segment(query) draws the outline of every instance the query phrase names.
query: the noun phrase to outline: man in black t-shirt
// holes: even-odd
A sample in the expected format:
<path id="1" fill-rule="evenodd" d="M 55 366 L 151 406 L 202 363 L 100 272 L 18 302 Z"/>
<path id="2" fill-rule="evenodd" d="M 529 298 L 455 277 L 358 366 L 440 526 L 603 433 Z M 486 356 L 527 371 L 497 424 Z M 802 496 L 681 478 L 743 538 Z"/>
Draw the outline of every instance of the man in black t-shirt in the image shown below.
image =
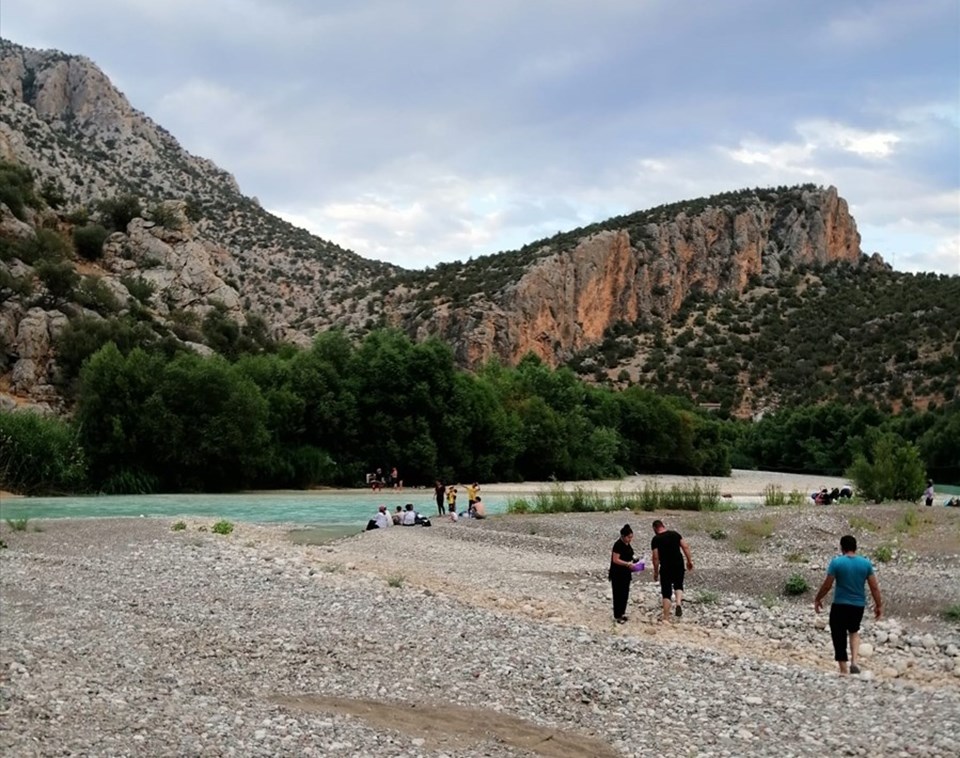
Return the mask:
<path id="1" fill-rule="evenodd" d="M 628 622 L 628 618 L 625 614 L 628 602 L 633 568 L 635 561 L 633 549 L 631 545 L 633 534 L 631 527 L 627 523 L 620 531 L 620 537 L 613 545 L 608 576 L 612 586 L 613 612 L 615 621 L 620 624 Z"/>
<path id="2" fill-rule="evenodd" d="M 657 520 L 652 523 L 655 534 L 651 541 L 652 561 L 655 581 L 659 578 L 661 586 L 662 604 L 662 621 L 670 621 L 671 594 L 675 595 L 677 618 L 682 616 L 682 601 L 684 582 L 684 557 L 686 569 L 690 570 L 694 568 L 689 548 L 680 534 L 671 530 L 667 530 L 661 520 Z"/>

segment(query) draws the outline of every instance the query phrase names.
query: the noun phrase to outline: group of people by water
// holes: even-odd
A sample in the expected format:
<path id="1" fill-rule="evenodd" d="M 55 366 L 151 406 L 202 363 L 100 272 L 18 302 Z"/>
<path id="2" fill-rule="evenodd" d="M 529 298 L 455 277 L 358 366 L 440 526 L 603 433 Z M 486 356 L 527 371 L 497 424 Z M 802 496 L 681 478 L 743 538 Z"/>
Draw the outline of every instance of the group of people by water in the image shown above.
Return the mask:
<path id="1" fill-rule="evenodd" d="M 486 518 L 486 507 L 481 498 L 479 484 L 474 482 L 466 487 L 468 501 L 467 510 L 457 512 L 458 485 L 445 486 L 440 480 L 436 480 L 434 490 L 439 517 L 447 515 L 452 522 L 456 522 L 461 518 L 482 519 Z M 381 504 L 376 515 L 368 521 L 366 531 L 393 526 L 431 526 L 430 518 L 416 511 L 412 503 L 408 503 L 403 507 L 398 505 L 393 513 L 390 513 L 386 505 Z"/>

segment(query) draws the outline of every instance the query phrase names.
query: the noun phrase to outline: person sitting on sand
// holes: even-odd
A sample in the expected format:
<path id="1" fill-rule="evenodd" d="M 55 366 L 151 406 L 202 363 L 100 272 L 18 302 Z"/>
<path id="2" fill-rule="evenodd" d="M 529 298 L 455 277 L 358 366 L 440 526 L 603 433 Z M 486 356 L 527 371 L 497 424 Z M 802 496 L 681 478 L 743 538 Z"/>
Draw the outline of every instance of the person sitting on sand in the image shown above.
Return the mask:
<path id="1" fill-rule="evenodd" d="M 403 516 L 402 507 L 398 505 L 395 511 L 392 515 L 392 520 L 394 525 L 401 525 Z"/>
<path id="2" fill-rule="evenodd" d="M 393 519 L 387 511 L 386 505 L 380 505 L 376 516 L 368 522 L 366 530 L 369 530 L 393 526 Z"/>
<path id="3" fill-rule="evenodd" d="M 479 495 L 475 499 L 473 506 L 473 511 L 472 516 L 476 519 L 486 519 L 486 513 L 485 506 Z"/>
<path id="4" fill-rule="evenodd" d="M 405 505 L 405 509 L 402 514 L 402 526 L 415 526 L 416 524 L 417 515 L 411 502 Z"/>

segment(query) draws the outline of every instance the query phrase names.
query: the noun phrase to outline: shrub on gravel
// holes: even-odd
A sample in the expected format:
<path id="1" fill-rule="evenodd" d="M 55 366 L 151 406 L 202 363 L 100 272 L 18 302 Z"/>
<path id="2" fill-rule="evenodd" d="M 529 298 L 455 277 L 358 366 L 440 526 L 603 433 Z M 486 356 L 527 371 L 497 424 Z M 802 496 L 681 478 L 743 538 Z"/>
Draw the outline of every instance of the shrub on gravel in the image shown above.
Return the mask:
<path id="1" fill-rule="evenodd" d="M 187 527 L 186 523 L 182 521 L 178 521 L 171 526 L 172 531 L 184 531 Z"/>
<path id="2" fill-rule="evenodd" d="M 885 544 L 877 547 L 873 552 L 873 558 L 877 561 L 883 563 L 889 562 L 893 557 L 893 547 L 887 544 Z"/>
<path id="3" fill-rule="evenodd" d="M 230 521 L 222 520 L 214 524 L 212 528 L 212 531 L 217 534 L 228 535 L 234 530 L 234 526 Z"/>
<path id="4" fill-rule="evenodd" d="M 764 488 L 764 506 L 775 507 L 784 506 L 787 502 L 787 498 L 780 485 L 770 484 Z"/>
<path id="5" fill-rule="evenodd" d="M 716 540 L 722 540 L 727 538 L 727 533 L 724 529 L 716 528 L 709 532 L 710 538 Z"/>
<path id="6" fill-rule="evenodd" d="M 6 519 L 6 522 L 13 532 L 26 532 L 28 526 L 29 518 L 21 518 L 17 519 Z"/>
<path id="7" fill-rule="evenodd" d="M 803 594 L 809 590 L 809 584 L 803 575 L 799 573 L 793 573 L 787 580 L 785 584 L 784 590 L 787 595 L 795 596 Z"/>
<path id="8" fill-rule="evenodd" d="M 391 575 L 387 580 L 388 586 L 396 588 L 402 588 L 405 580 L 405 577 L 402 575 Z"/>
<path id="9" fill-rule="evenodd" d="M 955 604 L 950 606 L 943 612 L 943 616 L 946 620 L 960 623 L 960 604 Z"/>
<path id="10" fill-rule="evenodd" d="M 719 600 L 719 593 L 711 590 L 701 590 L 696 594 L 695 602 L 702 604 L 716 604 Z"/>

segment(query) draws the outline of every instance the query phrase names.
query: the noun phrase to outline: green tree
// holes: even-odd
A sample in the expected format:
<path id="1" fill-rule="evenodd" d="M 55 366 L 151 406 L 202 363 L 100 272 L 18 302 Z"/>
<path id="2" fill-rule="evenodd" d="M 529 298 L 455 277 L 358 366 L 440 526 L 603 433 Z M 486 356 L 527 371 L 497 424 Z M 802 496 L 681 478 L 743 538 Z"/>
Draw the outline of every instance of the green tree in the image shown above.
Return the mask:
<path id="1" fill-rule="evenodd" d="M 113 231 L 126 232 L 129 223 L 135 218 L 142 217 L 143 210 L 139 200 L 134 194 L 121 194 L 100 201 L 98 208 L 104 220 Z"/>
<path id="2" fill-rule="evenodd" d="M 925 469 L 917 447 L 890 432 L 879 434 L 872 446 L 869 457 L 865 455 L 858 455 L 847 473 L 864 497 L 878 503 L 888 500 L 916 500 L 923 493 L 925 478 Z"/>
<path id="3" fill-rule="evenodd" d="M 73 428 L 61 419 L 46 417 L 30 411 L 0 412 L 0 488 L 26 495 L 42 495 L 72 493 L 84 489 L 86 484 L 86 464 L 83 452 Z"/>
<path id="4" fill-rule="evenodd" d="M 75 249 L 80 256 L 90 261 L 99 260 L 103 254 L 103 246 L 109 235 L 108 230 L 99 224 L 94 224 L 75 228 L 73 232 L 73 241 Z"/>

